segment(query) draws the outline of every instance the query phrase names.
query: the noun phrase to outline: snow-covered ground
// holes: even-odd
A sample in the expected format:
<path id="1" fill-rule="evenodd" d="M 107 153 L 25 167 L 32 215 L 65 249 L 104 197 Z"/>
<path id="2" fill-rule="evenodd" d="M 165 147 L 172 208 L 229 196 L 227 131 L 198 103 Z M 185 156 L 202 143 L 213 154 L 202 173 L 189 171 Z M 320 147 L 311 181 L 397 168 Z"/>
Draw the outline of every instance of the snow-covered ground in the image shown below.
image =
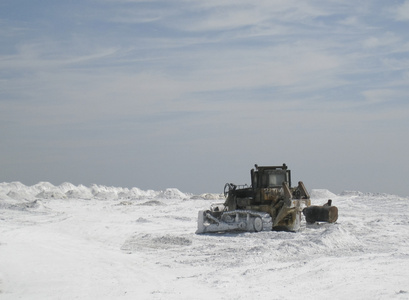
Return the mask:
<path id="1" fill-rule="evenodd" d="M 14 181 L 13 183 L 0 183 L 0 299 L 309 299 L 409 299 L 409 199 L 392 195 L 349 192 L 335 195 L 326 190 L 311 190 L 312 204 L 322 205 L 330 198 L 339 209 L 339 218 L 336 224 L 303 225 L 299 233 L 275 232 L 196 235 L 197 211 L 210 207 L 210 203 L 223 201 L 220 195 L 211 194 L 197 195 L 185 194 L 176 189 L 161 191 L 147 191 L 94 185 L 90 187 L 78 186 L 67 183 L 57 186 L 44 182 L 30 187 Z"/>

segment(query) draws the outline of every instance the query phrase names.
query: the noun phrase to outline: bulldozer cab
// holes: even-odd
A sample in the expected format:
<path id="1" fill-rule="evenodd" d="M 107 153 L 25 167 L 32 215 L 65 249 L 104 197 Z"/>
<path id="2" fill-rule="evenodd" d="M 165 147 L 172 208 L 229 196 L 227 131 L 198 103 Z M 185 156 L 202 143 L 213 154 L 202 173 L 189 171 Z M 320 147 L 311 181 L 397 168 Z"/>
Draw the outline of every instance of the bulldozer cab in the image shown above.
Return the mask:
<path id="1" fill-rule="evenodd" d="M 266 166 L 260 167 L 257 165 L 255 165 L 255 169 L 252 169 L 251 172 L 252 184 L 253 190 L 263 188 L 281 188 L 284 181 L 291 187 L 291 171 L 286 168 L 288 167 L 284 164 L 281 166 Z"/>

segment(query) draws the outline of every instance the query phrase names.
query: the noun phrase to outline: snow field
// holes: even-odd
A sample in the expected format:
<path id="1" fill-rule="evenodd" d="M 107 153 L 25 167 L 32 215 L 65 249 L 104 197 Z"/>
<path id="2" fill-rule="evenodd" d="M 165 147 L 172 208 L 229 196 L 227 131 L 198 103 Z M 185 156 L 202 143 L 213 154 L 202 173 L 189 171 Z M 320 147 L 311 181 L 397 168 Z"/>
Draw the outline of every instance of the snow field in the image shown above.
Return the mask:
<path id="1" fill-rule="evenodd" d="M 330 198 L 339 210 L 339 219 L 336 224 L 303 225 L 299 233 L 273 232 L 195 235 L 198 211 L 209 207 L 212 202 L 222 201 L 218 195 L 209 194 L 196 196 L 182 193 L 175 188 L 160 192 L 97 186 L 88 187 L 65 184 L 56 187 L 44 182 L 30 188 L 17 183 L 2 183 L 0 187 L 0 299 L 246 299 L 250 298 L 283 299 L 389 299 L 409 299 L 409 244 L 408 199 L 390 195 L 349 192 L 335 195 L 326 190 L 311 190 L 312 204 L 321 205 Z"/>

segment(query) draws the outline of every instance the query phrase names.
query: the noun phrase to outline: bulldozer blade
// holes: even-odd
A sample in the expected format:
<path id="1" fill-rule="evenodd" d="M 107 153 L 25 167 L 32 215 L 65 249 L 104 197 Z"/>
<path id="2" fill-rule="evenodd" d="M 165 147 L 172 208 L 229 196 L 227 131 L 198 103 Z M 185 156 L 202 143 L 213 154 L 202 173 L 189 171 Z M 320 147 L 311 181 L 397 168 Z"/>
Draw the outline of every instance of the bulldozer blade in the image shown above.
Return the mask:
<path id="1" fill-rule="evenodd" d="M 331 206 L 331 202 L 329 201 L 328 203 L 322 206 L 310 206 L 303 209 L 303 213 L 306 219 L 307 224 L 308 223 L 323 222 L 333 223 L 337 221 L 338 217 L 338 208 L 335 206 Z"/>

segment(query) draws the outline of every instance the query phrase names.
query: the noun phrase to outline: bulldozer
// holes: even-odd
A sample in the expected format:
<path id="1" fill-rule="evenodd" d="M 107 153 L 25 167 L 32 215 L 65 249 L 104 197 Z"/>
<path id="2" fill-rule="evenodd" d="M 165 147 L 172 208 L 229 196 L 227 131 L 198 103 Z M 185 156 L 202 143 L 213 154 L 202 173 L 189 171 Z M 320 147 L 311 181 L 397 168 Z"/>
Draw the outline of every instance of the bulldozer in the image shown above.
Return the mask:
<path id="1" fill-rule="evenodd" d="M 199 211 L 198 216 L 198 228 L 196 233 L 211 233 L 235 231 L 248 232 L 273 231 L 288 231 L 295 232 L 299 230 L 301 226 L 302 215 L 304 215 L 307 223 L 323 222 L 334 223 L 338 218 L 338 211 L 337 207 L 332 205 L 332 201 L 330 198 L 323 206 L 312 206 L 310 196 L 303 183 L 299 181 L 297 186 L 291 188 L 291 172 L 285 163 L 280 166 L 259 166 L 256 164 L 254 169 L 251 169 L 251 185 L 236 185 L 232 183 L 226 183 L 224 189 L 225 203 L 220 203 L 212 204 L 210 209 Z"/>

